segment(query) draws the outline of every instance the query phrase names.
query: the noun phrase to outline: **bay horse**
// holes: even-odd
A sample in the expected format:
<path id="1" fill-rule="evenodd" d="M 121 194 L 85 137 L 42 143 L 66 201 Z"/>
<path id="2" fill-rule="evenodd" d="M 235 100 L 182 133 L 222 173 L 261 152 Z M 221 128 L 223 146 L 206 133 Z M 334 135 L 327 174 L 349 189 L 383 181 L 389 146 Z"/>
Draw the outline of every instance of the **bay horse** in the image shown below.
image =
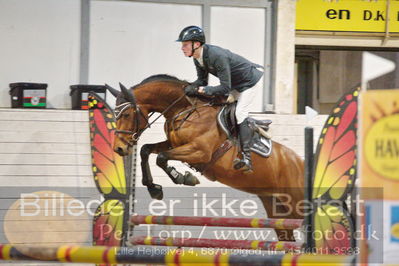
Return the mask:
<path id="1" fill-rule="evenodd" d="M 227 135 L 218 125 L 216 117 L 221 107 L 199 99 L 185 96 L 184 89 L 189 83 L 168 75 L 153 75 L 128 90 L 120 83 L 121 92 L 107 85 L 108 90 L 117 97 L 115 110 L 116 120 L 116 137 L 114 143 L 114 151 L 123 156 L 128 155 L 131 151 L 132 146 L 136 144 L 141 134 L 149 125 L 149 113 L 159 113 L 165 117 L 165 132 L 168 140 L 157 143 L 143 145 L 140 152 L 141 157 L 142 179 L 143 185 L 147 186 L 152 198 L 163 199 L 162 186 L 153 183 L 148 158 L 151 153 L 158 154 L 156 162 L 176 184 L 194 185 L 199 183 L 196 177 L 188 172 L 181 174 L 174 167 L 168 166 L 168 160 L 177 160 L 187 163 L 195 168 L 199 166 L 206 166 L 201 174 L 214 181 L 216 180 L 228 186 L 247 192 L 255 194 L 260 198 L 269 217 L 276 218 L 300 219 L 304 217 L 298 212 L 298 205 L 304 198 L 304 164 L 302 159 L 292 150 L 274 141 L 271 155 L 267 159 L 252 152 L 253 172 L 245 175 L 241 170 L 234 170 L 233 162 L 239 151 L 236 144 L 216 161 L 211 162 L 212 154 L 227 140 Z M 279 240 L 294 241 L 293 230 L 278 229 L 276 232 Z M 284 218 L 275 214 L 285 213 Z M 280 204 L 275 204 L 276 197 Z M 280 197 L 284 192 L 285 198 Z"/>

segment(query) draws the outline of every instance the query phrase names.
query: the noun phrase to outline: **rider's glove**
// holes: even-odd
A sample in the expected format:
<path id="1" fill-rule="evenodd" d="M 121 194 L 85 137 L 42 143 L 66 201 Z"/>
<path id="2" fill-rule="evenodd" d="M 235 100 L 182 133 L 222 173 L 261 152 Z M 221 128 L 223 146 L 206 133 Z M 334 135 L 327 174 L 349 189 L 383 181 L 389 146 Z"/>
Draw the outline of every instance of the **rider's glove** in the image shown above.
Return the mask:
<path id="1" fill-rule="evenodd" d="M 186 95 L 189 96 L 193 96 L 198 94 L 197 92 L 198 88 L 190 84 L 191 85 L 186 86 L 184 89 Z"/>

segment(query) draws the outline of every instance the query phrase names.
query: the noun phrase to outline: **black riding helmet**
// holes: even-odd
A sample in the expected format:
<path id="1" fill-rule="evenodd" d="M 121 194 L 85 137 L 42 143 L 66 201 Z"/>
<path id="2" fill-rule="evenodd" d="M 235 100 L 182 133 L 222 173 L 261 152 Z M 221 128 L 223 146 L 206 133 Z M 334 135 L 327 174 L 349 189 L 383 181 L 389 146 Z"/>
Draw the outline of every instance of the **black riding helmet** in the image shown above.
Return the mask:
<path id="1" fill-rule="evenodd" d="M 187 41 L 197 41 L 201 43 L 201 45 L 205 43 L 205 35 L 203 31 L 200 27 L 196 26 L 188 26 L 183 29 L 179 35 L 178 39 L 176 41 L 180 42 Z"/>
<path id="2" fill-rule="evenodd" d="M 205 35 L 203 31 L 200 27 L 196 26 L 188 26 L 183 29 L 179 35 L 178 39 L 175 41 L 179 42 L 190 41 L 192 42 L 192 51 L 190 56 L 188 57 L 192 57 L 196 49 L 198 49 L 199 48 L 194 48 L 194 42 L 197 41 L 201 43 L 202 46 L 205 42 Z"/>

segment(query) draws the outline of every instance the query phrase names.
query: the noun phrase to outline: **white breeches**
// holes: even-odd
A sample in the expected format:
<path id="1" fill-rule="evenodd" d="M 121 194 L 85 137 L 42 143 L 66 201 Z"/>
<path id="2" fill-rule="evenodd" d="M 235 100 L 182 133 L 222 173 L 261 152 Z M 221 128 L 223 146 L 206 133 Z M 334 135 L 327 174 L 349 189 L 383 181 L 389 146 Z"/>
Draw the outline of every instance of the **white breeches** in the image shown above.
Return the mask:
<path id="1" fill-rule="evenodd" d="M 257 89 L 255 89 L 259 86 L 262 86 L 263 82 L 258 82 L 255 86 L 248 89 L 242 92 L 241 93 L 235 90 L 234 90 L 230 93 L 233 94 L 234 98 L 237 99 L 237 105 L 236 109 L 235 114 L 237 120 L 237 124 L 241 123 L 249 116 L 249 112 L 254 111 L 250 108 L 254 105 L 254 101 Z"/>

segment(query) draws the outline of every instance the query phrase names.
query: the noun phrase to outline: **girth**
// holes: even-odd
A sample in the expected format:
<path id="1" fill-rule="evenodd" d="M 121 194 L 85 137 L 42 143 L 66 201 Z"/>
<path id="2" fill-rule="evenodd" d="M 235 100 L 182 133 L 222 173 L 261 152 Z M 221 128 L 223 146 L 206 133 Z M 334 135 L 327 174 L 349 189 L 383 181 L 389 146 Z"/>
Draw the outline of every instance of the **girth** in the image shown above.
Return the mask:
<path id="1" fill-rule="evenodd" d="M 206 171 L 209 168 L 214 165 L 215 162 L 219 159 L 229 150 L 233 147 L 233 144 L 231 140 L 227 139 L 226 139 L 212 155 L 210 162 L 209 162 L 205 164 L 197 164 L 192 166 L 195 170 L 202 173 Z"/>

